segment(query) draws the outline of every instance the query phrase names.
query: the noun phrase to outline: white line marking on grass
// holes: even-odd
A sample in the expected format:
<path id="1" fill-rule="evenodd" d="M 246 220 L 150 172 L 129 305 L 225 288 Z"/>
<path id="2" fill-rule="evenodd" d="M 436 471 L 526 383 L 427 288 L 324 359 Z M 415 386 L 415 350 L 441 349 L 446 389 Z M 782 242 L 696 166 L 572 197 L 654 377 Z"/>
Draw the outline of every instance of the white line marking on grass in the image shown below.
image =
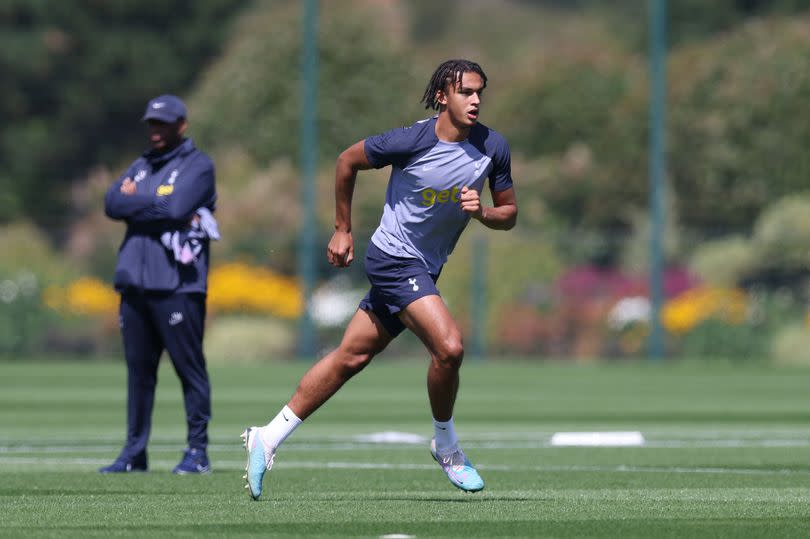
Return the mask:
<path id="1" fill-rule="evenodd" d="M 724 437 L 707 433 L 703 435 L 683 432 L 671 437 L 666 435 L 644 436 L 644 448 L 672 448 L 773 447 L 810 447 L 810 433 L 778 433 L 762 431 L 761 432 L 735 433 L 739 435 Z M 349 451 L 383 449 L 387 451 L 394 447 L 406 449 L 426 444 L 428 439 L 404 433 L 378 433 L 344 438 L 306 438 L 288 441 L 284 446 L 297 451 Z M 0 442 L 0 454 L 61 453 L 117 453 L 122 445 L 118 442 L 98 443 L 88 439 L 62 438 L 51 441 L 41 439 L 36 442 L 25 440 Z M 515 437 L 510 434 L 503 434 L 492 440 L 476 435 L 461 439 L 465 449 L 556 449 L 554 436 L 547 434 Z M 150 452 L 182 452 L 185 446 L 183 442 L 154 442 L 149 445 Z M 208 446 L 209 451 L 228 451 L 239 447 L 238 443 L 213 443 Z M 584 433 L 602 435 L 611 433 Z"/>
<path id="2" fill-rule="evenodd" d="M 479 470 L 515 473 L 538 472 L 542 473 L 549 472 L 649 473 L 706 474 L 731 475 L 810 475 L 810 470 L 731 468 L 712 467 L 652 466 L 630 466 L 626 465 L 604 466 L 571 465 L 547 466 L 514 466 L 478 464 Z M 437 471 L 437 466 L 433 463 L 416 464 L 410 463 L 362 462 L 315 461 L 282 461 L 275 464 L 276 468 L 287 469 L 396 470 L 419 471 Z M 89 465 L 94 466 L 108 464 L 109 460 L 81 458 L 72 458 L 0 457 L 0 465 L 50 465 L 57 466 L 64 470 L 65 466 L 76 465 Z M 244 467 L 244 460 L 220 460 L 214 459 L 211 464 L 215 471 L 242 471 Z M 173 460 L 152 460 L 149 465 L 154 469 L 168 469 L 177 463 Z"/>
<path id="3" fill-rule="evenodd" d="M 550 445 L 555 446 L 580 446 L 603 447 L 613 447 L 642 446 L 646 443 L 644 437 L 640 431 L 597 431 L 593 432 L 557 432 L 551 437 Z"/>
<path id="4" fill-rule="evenodd" d="M 810 439 L 803 440 L 793 439 L 772 439 L 754 440 L 750 439 L 742 440 L 732 440 L 667 440 L 647 442 L 644 447 L 657 448 L 740 448 L 749 447 L 754 448 L 761 447 L 768 448 L 791 447 L 806 447 L 810 446 Z"/>
<path id="5" fill-rule="evenodd" d="M 651 427 L 641 429 L 646 439 L 656 442 L 675 441 L 679 442 L 741 440 L 810 440 L 810 428 L 741 429 L 725 429 L 714 426 L 710 429 L 694 428 L 682 428 L 664 429 Z M 363 434 L 329 435 L 306 434 L 300 435 L 286 443 L 317 444 L 354 444 L 365 443 L 369 444 L 392 443 L 392 435 L 398 435 L 396 442 L 404 445 L 424 443 L 430 436 L 421 436 L 417 434 L 393 432 L 378 432 Z M 86 448 L 113 445 L 119 448 L 122 441 L 118 436 L 66 435 L 62 436 L 27 438 L 25 433 L 17 436 L 0 436 L 0 451 L 5 447 L 23 445 L 45 447 L 55 445 L 81 445 Z M 557 431 L 542 431 L 538 430 L 522 432 L 511 431 L 479 432 L 467 430 L 462 440 L 465 444 L 510 443 L 522 442 L 540 444 L 547 443 Z M 183 441 L 175 437 L 153 436 L 150 442 L 150 446 L 182 447 Z M 587 428 L 588 431 L 627 430 L 639 430 L 634 426 L 626 429 Z M 238 439 L 238 436 L 223 436 L 219 434 L 213 437 L 220 440 Z"/>
<path id="6" fill-rule="evenodd" d="M 357 441 L 362 442 L 384 444 L 422 444 L 427 442 L 427 438 L 418 434 L 395 431 L 385 431 L 364 435 L 358 435 L 353 438 Z"/>
<path id="7" fill-rule="evenodd" d="M 790 430 L 776 429 L 738 430 L 649 429 L 643 448 L 647 449 L 674 448 L 797 448 L 810 447 L 810 431 L 800 429 Z M 292 450 L 310 452 L 328 450 L 333 452 L 383 449 L 388 450 L 393 447 L 405 450 L 425 444 L 427 439 L 411 433 L 388 431 L 362 435 L 338 435 L 305 437 L 289 441 L 286 446 Z M 118 440 L 93 438 L 42 440 L 16 440 L 0 437 L 0 455 L 31 455 L 77 453 L 82 454 L 117 454 L 121 446 Z M 553 433 L 541 431 L 523 432 L 504 432 L 474 433 L 462 441 L 466 449 L 502 450 L 528 450 L 557 449 Z M 182 452 L 183 443 L 166 438 L 159 438 L 150 444 L 150 450 L 153 454 Z M 209 450 L 213 452 L 230 451 L 239 445 L 228 443 L 209 444 Z"/>
<path id="8" fill-rule="evenodd" d="M 644 446 L 636 446 L 642 449 L 679 448 L 794 448 L 810 447 L 810 438 L 802 439 L 780 438 L 778 439 L 699 439 L 679 440 L 673 439 L 645 440 Z M 0 454 L 56 454 L 69 453 L 116 454 L 121 449 L 121 444 L 90 445 L 68 444 L 33 444 L 22 442 L 20 444 L 0 445 Z M 393 448 L 411 449 L 415 444 L 406 443 L 396 444 L 388 442 L 377 443 L 369 442 L 330 442 L 308 441 L 301 442 L 289 441 L 284 446 L 297 451 L 349 451 L 382 449 L 389 451 Z M 509 450 L 532 449 L 565 449 L 565 446 L 557 446 L 549 439 L 535 441 L 513 440 L 491 441 L 462 441 L 464 449 Z M 149 449 L 150 453 L 182 453 L 185 444 L 180 442 L 173 444 L 150 444 Z M 220 444 L 209 444 L 209 452 L 228 451 L 238 448 L 239 444 Z M 589 448 L 598 450 L 609 446 L 594 445 Z"/>
<path id="9" fill-rule="evenodd" d="M 773 439 L 755 440 L 751 439 L 739 440 L 651 440 L 647 439 L 643 444 L 635 448 L 722 448 L 726 447 L 745 448 L 810 447 L 810 438 L 802 440 L 798 439 Z M 572 446 L 557 446 L 548 441 L 542 442 L 470 442 L 462 440 L 464 449 L 496 449 L 500 450 L 511 449 L 564 449 Z M 616 445 L 611 446 L 595 444 L 587 447 L 593 449 L 621 447 Z"/>

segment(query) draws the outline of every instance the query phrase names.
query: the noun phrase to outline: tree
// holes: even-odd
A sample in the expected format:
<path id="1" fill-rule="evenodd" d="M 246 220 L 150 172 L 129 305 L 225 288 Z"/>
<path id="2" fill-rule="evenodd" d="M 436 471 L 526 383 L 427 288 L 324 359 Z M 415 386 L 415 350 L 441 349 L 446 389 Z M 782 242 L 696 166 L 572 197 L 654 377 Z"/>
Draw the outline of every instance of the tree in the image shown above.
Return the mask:
<path id="1" fill-rule="evenodd" d="M 7 222 L 26 214 L 53 231 L 69 218 L 69 184 L 99 162 L 116 165 L 123 152 L 142 149 L 144 133 L 137 128 L 145 101 L 161 93 L 185 93 L 202 66 L 215 56 L 227 31 L 227 21 L 247 0 L 117 0 L 113 2 L 86 0 L 55 2 L 44 0 L 6 0 L 0 4 L 0 73 L 0 162 L 5 164 L 0 173 L 0 222 Z"/>

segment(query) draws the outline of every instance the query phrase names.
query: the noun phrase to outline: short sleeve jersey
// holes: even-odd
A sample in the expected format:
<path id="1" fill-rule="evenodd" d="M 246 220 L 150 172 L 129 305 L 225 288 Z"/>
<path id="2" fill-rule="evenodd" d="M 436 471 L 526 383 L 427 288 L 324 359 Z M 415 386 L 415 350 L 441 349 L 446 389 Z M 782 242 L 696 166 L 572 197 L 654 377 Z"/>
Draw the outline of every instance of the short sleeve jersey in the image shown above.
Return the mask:
<path id="1" fill-rule="evenodd" d="M 427 267 L 429 272 L 437 275 L 453 250 L 470 217 L 460 207 L 461 189 L 466 186 L 481 193 L 487 179 L 492 190 L 499 193 L 512 187 L 510 152 L 506 140 L 495 131 L 479 123 L 473 126 L 467 139 L 460 142 L 447 142 L 439 140 L 435 132 L 436 117 L 417 122 L 409 127 L 398 128 L 367 138 L 364 145 L 365 153 L 373 168 L 392 166 L 381 223 L 372 236 L 371 241 L 384 252 L 397 257 L 420 259 Z"/>

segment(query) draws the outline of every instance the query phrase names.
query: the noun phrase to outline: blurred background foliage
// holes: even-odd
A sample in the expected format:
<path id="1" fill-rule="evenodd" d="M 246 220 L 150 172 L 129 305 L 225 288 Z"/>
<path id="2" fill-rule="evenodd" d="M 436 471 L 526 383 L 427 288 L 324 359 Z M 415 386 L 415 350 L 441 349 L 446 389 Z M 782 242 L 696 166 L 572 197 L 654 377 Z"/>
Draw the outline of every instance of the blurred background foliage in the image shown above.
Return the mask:
<path id="1" fill-rule="evenodd" d="M 69 195 L 70 185 L 81 180 L 90 168 L 102 163 L 120 164 L 122 148 L 139 148 L 144 134 L 133 126 L 148 99 L 162 92 L 185 92 L 203 67 L 221 47 L 229 26 L 220 24 L 246 3 L 242 0 L 181 0 L 170 2 L 155 0 L 72 0 L 60 3 L 47 0 L 4 0 L 0 5 L 0 96 L 0 126 L 0 161 L 5 165 L 0 172 L 0 220 L 7 221 L 26 216 L 47 227 L 50 234 L 56 234 L 72 217 Z"/>
<path id="2" fill-rule="evenodd" d="M 145 132 L 139 121 L 146 100 L 165 91 L 182 95 L 190 107 L 190 136 L 216 160 L 220 198 L 217 216 L 225 238 L 214 246 L 212 284 L 210 330 L 218 350 L 257 327 L 253 354 L 290 355 L 295 317 L 302 307 L 296 277 L 299 201 L 301 4 L 277 0 L 114 0 L 6 0 L 0 4 L 0 242 L 0 317 L 9 322 L 0 339 L 0 353 L 15 355 L 50 351 L 107 352 L 116 350 L 115 300 L 88 283 L 109 283 L 123 226 L 102 216 L 102 192 L 144 147 Z M 649 242 L 647 143 L 648 138 L 647 3 L 634 0 L 445 0 L 440 7 L 430 0 L 347 0 L 319 3 L 318 180 L 319 245 L 325 245 L 333 228 L 333 161 L 341 149 L 366 136 L 429 116 L 418 100 L 435 65 L 450 57 L 469 57 L 481 63 L 490 78 L 482 121 L 506 135 L 513 150 L 513 170 L 521 211 L 518 228 L 507 234 L 478 229 L 467 231 L 442 275 L 441 292 L 468 333 L 471 326 L 471 237 L 488 241 L 487 339 L 494 354 L 593 357 L 643 356 L 645 335 L 646 255 Z M 810 134 L 810 0 L 681 0 L 669 2 L 668 217 L 666 255 L 671 274 L 685 276 L 668 290 L 672 320 L 668 344 L 671 354 L 784 357 L 803 346 L 808 285 Z M 320 258 L 323 289 L 342 289 L 344 303 L 358 301 L 366 285 L 361 264 L 367 239 L 380 217 L 388 170 L 362 173 L 355 193 L 354 216 L 357 264 L 341 273 Z M 105 305 L 106 319 L 68 301 L 77 286 L 91 306 Z M 322 347 L 334 345 L 338 331 L 324 325 Z M 258 287 L 268 291 L 248 306 Z"/>

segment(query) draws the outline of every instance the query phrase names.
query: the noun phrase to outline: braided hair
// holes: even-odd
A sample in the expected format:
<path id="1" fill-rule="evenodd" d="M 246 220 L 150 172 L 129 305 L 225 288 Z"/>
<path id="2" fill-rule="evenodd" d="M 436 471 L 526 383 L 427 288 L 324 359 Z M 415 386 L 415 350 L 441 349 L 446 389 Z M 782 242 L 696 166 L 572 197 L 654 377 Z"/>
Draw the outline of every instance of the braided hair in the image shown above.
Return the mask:
<path id="1" fill-rule="evenodd" d="M 421 102 L 425 103 L 425 108 L 440 109 L 440 105 L 436 94 L 440 91 L 446 92 L 451 85 L 454 87 L 460 83 L 464 73 L 471 72 L 478 74 L 484 83 L 482 89 L 486 87 L 487 82 L 487 78 L 479 64 L 468 60 L 460 59 L 454 59 L 443 62 L 434 72 L 427 86 L 423 96 Z"/>

